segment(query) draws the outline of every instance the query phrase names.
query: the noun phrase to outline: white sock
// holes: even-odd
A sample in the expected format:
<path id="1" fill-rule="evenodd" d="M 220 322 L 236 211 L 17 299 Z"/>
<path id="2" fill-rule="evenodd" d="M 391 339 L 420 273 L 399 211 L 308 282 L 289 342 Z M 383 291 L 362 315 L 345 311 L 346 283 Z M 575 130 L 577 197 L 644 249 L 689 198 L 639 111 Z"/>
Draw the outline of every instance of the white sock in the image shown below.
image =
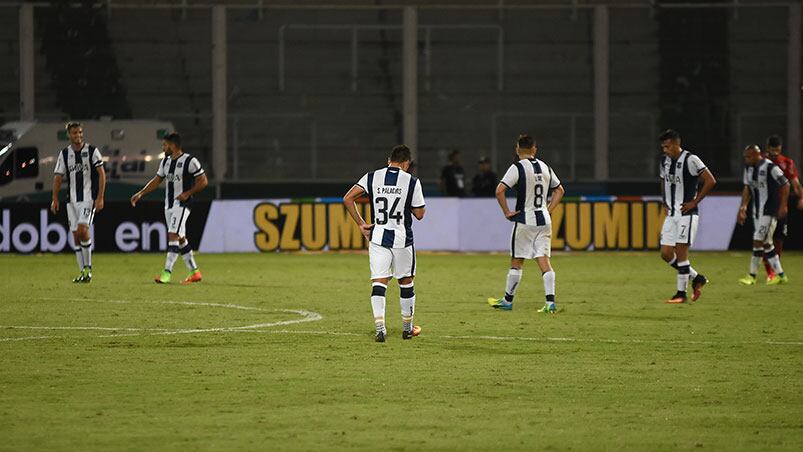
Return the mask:
<path id="1" fill-rule="evenodd" d="M 751 258 L 749 270 L 750 275 L 755 276 L 757 273 L 759 266 L 764 254 L 764 250 L 761 248 L 753 248 L 753 254 Z"/>
<path id="2" fill-rule="evenodd" d="M 773 247 L 765 251 L 768 257 L 767 259 L 769 263 L 772 267 L 774 272 L 779 275 L 784 273 L 783 269 L 780 262 L 780 259 L 774 247 Z"/>
<path id="3" fill-rule="evenodd" d="M 91 269 L 92 265 L 91 258 L 91 247 L 92 243 L 91 240 L 85 241 L 87 242 L 81 241 L 81 249 L 82 259 L 84 268 L 88 267 Z"/>
<path id="4" fill-rule="evenodd" d="M 690 272 L 690 263 L 687 259 L 686 261 L 678 262 L 677 264 L 678 268 L 677 281 L 677 288 L 678 292 L 686 292 L 689 280 Z"/>
<path id="5" fill-rule="evenodd" d="M 543 278 L 544 287 L 546 298 L 547 303 L 554 303 L 555 289 L 555 272 L 552 270 L 544 273 Z"/>
<path id="6" fill-rule="evenodd" d="M 74 249 L 78 266 L 80 272 L 81 271 L 82 271 L 84 267 L 83 260 L 83 254 L 81 246 L 80 245 Z"/>
<path id="7" fill-rule="evenodd" d="M 400 285 L 400 300 L 401 314 L 403 322 L 403 330 L 408 332 L 412 331 L 415 306 L 415 296 L 413 283 L 405 285 Z"/>
<path id="8" fill-rule="evenodd" d="M 517 269 L 511 268 L 508 273 L 506 282 L 505 297 L 505 301 L 512 302 L 514 297 L 522 275 L 522 269 Z"/>
<path id="9" fill-rule="evenodd" d="M 167 255 L 165 265 L 165 271 L 172 272 L 175 263 L 178 257 L 179 253 L 179 241 L 168 241 Z"/>
<path id="10" fill-rule="evenodd" d="M 692 280 L 697 277 L 698 273 L 693 267 L 689 266 L 689 271 L 690 279 L 693 279 Z M 672 259 L 668 264 L 674 268 L 677 269 L 678 266 L 677 261 L 677 256 L 675 255 L 674 254 Z"/>
<path id="11" fill-rule="evenodd" d="M 387 285 L 377 282 L 372 283 L 372 289 L 371 302 L 373 314 L 375 322 L 376 332 L 386 332 L 385 325 L 385 310 L 386 298 L 385 296 Z"/>
<path id="12" fill-rule="evenodd" d="M 194 259 L 193 253 L 191 247 L 188 242 L 180 250 L 180 251 L 186 266 L 190 271 L 194 271 L 198 269 Z"/>

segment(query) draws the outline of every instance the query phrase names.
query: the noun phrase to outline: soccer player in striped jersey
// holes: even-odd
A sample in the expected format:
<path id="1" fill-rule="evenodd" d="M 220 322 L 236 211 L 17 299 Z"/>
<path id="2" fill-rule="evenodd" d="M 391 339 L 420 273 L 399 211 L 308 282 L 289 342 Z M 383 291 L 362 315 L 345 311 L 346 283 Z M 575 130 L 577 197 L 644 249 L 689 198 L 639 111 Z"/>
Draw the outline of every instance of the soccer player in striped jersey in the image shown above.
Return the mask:
<path id="1" fill-rule="evenodd" d="M 488 302 L 492 307 L 505 310 L 512 310 L 514 297 L 522 276 L 522 270 L 525 259 L 536 259 L 542 273 L 546 301 L 544 306 L 539 312 L 556 313 L 555 296 L 555 273 L 550 264 L 552 230 L 551 213 L 559 203 L 565 191 L 554 171 L 544 162 L 536 158 L 537 146 L 534 139 L 526 134 L 521 134 L 517 140 L 516 152 L 520 160 L 511 165 L 496 188 L 496 197 L 505 217 L 513 223 L 511 242 L 511 262 L 507 277 L 504 297 L 499 299 L 489 298 Z M 510 210 L 505 197 L 506 190 L 515 187 L 517 193 L 515 210 Z"/>
<path id="2" fill-rule="evenodd" d="M 70 199 L 66 205 L 70 230 L 72 231 L 75 247 L 74 249 L 80 273 L 72 282 L 77 283 L 89 283 L 92 278 L 92 243 L 90 235 L 90 227 L 93 222 L 95 213 L 103 210 L 106 180 L 102 157 L 98 149 L 84 142 L 82 125 L 77 122 L 70 122 L 65 127 L 71 144 L 61 150 L 57 157 L 54 173 L 51 210 L 55 215 L 60 210 L 59 194 L 62 182 L 66 177 Z"/>
<path id="3" fill-rule="evenodd" d="M 181 145 L 181 136 L 177 133 L 170 133 L 163 138 L 162 148 L 164 155 L 156 174 L 142 189 L 131 197 L 131 203 L 134 207 L 140 199 L 157 188 L 163 180 L 167 180 L 165 195 L 165 216 L 168 232 L 168 247 L 166 261 L 164 269 L 154 280 L 158 283 L 166 284 L 170 282 L 174 265 L 180 253 L 190 273 L 182 283 L 193 283 L 202 281 L 202 277 L 194 258 L 191 247 L 185 236 L 186 232 L 186 223 L 190 213 L 192 196 L 205 188 L 208 184 L 207 177 L 198 160 L 189 154 L 183 152 Z"/>
<path id="4" fill-rule="evenodd" d="M 797 203 L 790 202 L 790 206 L 795 205 L 798 210 L 803 210 L 803 188 L 799 180 L 798 173 L 795 163 L 791 158 L 782 154 L 783 141 L 779 135 L 773 135 L 767 138 L 766 145 L 766 152 L 762 152 L 762 156 L 768 159 L 780 168 L 790 184 L 791 189 L 789 199 L 792 200 L 793 196 L 797 198 Z M 773 241 L 776 252 L 780 258 L 783 251 L 784 242 L 789 233 L 789 214 L 786 218 L 778 217 Z M 767 274 L 767 281 L 772 280 L 775 274 L 765 254 L 764 263 Z"/>
<path id="5" fill-rule="evenodd" d="M 395 277 L 398 281 L 400 289 L 400 304 L 403 330 L 402 339 L 410 339 L 419 334 L 421 329 L 413 323 L 416 300 L 413 281 L 416 273 L 416 260 L 412 226 L 412 217 L 421 220 L 425 213 L 425 203 L 420 180 L 408 173 L 411 162 L 411 152 L 406 145 L 398 145 L 392 149 L 387 167 L 366 173 L 343 197 L 343 203 L 369 244 L 369 261 L 372 283 L 371 303 L 375 322 L 375 341 L 385 342 L 387 331 L 385 324 L 385 294 L 390 278 Z M 356 209 L 355 203 L 365 193 L 370 201 L 372 223 L 367 223 Z"/>
<path id="6" fill-rule="evenodd" d="M 698 206 L 704 197 L 712 190 L 716 183 L 714 176 L 699 157 L 681 148 L 681 139 L 678 132 L 670 129 L 660 135 L 659 139 L 663 154 L 659 170 L 664 206 L 667 214 L 661 231 L 660 241 L 662 258 L 677 270 L 677 293 L 665 302 L 674 304 L 687 302 L 687 287 L 691 278 L 693 292 L 691 300 L 695 301 L 700 297 L 702 287 L 707 283 L 707 279 L 692 267 L 689 260 L 689 249 L 693 244 L 697 232 L 699 219 Z M 697 191 L 699 179 L 703 180 L 703 186 Z"/>
<path id="7" fill-rule="evenodd" d="M 775 250 L 773 242 L 773 234 L 779 218 L 785 218 L 788 211 L 787 203 L 790 189 L 790 185 L 782 170 L 770 160 L 763 158 L 758 145 L 750 145 L 744 151 L 745 170 L 744 170 L 742 199 L 737 218 L 738 224 L 744 224 L 747 216 L 748 203 L 752 200 L 752 215 L 754 227 L 753 244 L 753 256 L 751 260 L 749 274 L 738 281 L 743 285 L 754 285 L 756 281 L 756 275 L 759 264 L 765 255 L 775 274 L 766 284 L 771 285 L 787 283 L 788 279 L 784 272 L 778 255 Z"/>

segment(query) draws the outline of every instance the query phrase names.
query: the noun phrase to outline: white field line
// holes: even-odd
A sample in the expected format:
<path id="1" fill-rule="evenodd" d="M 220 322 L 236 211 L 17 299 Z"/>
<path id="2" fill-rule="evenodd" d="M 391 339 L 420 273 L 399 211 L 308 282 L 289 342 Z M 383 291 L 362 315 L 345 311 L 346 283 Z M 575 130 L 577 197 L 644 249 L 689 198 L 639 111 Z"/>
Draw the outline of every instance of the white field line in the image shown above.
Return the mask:
<path id="1" fill-rule="evenodd" d="M 343 336 L 362 337 L 369 334 L 336 331 L 296 330 L 265 330 L 260 328 L 267 328 L 318 321 L 324 319 L 321 315 L 313 311 L 286 309 L 268 309 L 231 304 L 164 300 L 166 301 L 155 301 L 108 300 L 75 298 L 52 298 L 44 297 L 39 300 L 74 301 L 126 304 L 136 303 L 184 305 L 255 311 L 270 313 L 290 313 L 300 315 L 299 319 L 272 322 L 241 326 L 183 329 L 116 328 L 88 326 L 62 327 L 0 325 L 0 329 L 70 330 L 123 331 L 128 333 L 102 335 L 97 337 L 109 338 L 114 337 L 129 337 L 147 335 L 166 335 L 223 332 L 243 332 L 273 334 L 286 334 Z M 698 345 L 762 345 L 803 346 L 803 341 L 730 341 L 674 340 L 663 340 L 628 338 L 622 339 L 600 338 L 548 337 L 473 335 L 426 335 L 427 338 L 455 340 L 554 342 L 621 344 L 675 344 Z M 63 336 L 0 337 L 0 342 L 31 340 L 41 340 L 65 337 Z"/>

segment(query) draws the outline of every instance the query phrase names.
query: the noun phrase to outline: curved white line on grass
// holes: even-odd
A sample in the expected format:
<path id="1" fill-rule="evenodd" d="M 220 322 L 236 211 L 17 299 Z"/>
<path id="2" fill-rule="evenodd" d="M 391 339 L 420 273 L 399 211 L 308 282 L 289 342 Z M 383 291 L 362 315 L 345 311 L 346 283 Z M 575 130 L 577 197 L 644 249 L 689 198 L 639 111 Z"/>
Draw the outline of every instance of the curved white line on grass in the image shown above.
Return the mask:
<path id="1" fill-rule="evenodd" d="M 318 321 L 324 318 L 317 312 L 295 309 L 270 309 L 232 304 L 201 302 L 163 300 L 161 301 L 114 300 L 83 298 L 64 298 L 42 297 L 38 300 L 75 301 L 121 304 L 143 303 L 152 304 L 166 304 L 222 308 L 273 313 L 286 313 L 298 315 L 302 318 L 297 319 L 269 322 L 243 326 L 181 329 L 115 327 L 85 326 L 39 326 L 17 325 L 0 325 L 0 329 L 51 330 L 106 331 L 124 331 L 127 333 L 102 335 L 97 337 L 116 337 L 150 335 L 166 335 L 199 333 L 248 331 L 260 328 L 266 328 Z M 30 336 L 15 338 L 10 337 L 0 338 L 0 342 L 50 339 L 64 337 L 62 336 Z"/>

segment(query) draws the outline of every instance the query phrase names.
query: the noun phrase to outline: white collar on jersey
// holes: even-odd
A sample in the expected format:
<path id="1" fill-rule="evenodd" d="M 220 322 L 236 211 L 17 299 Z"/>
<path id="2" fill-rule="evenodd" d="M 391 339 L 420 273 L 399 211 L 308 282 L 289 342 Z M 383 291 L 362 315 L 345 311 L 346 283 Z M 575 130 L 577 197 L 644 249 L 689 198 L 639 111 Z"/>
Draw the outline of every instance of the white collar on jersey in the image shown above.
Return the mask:
<path id="1" fill-rule="evenodd" d="M 72 146 L 72 143 L 68 145 L 69 149 L 73 151 L 74 152 L 78 152 L 82 151 L 88 147 L 88 143 L 84 142 L 82 148 L 77 150 Z"/>

